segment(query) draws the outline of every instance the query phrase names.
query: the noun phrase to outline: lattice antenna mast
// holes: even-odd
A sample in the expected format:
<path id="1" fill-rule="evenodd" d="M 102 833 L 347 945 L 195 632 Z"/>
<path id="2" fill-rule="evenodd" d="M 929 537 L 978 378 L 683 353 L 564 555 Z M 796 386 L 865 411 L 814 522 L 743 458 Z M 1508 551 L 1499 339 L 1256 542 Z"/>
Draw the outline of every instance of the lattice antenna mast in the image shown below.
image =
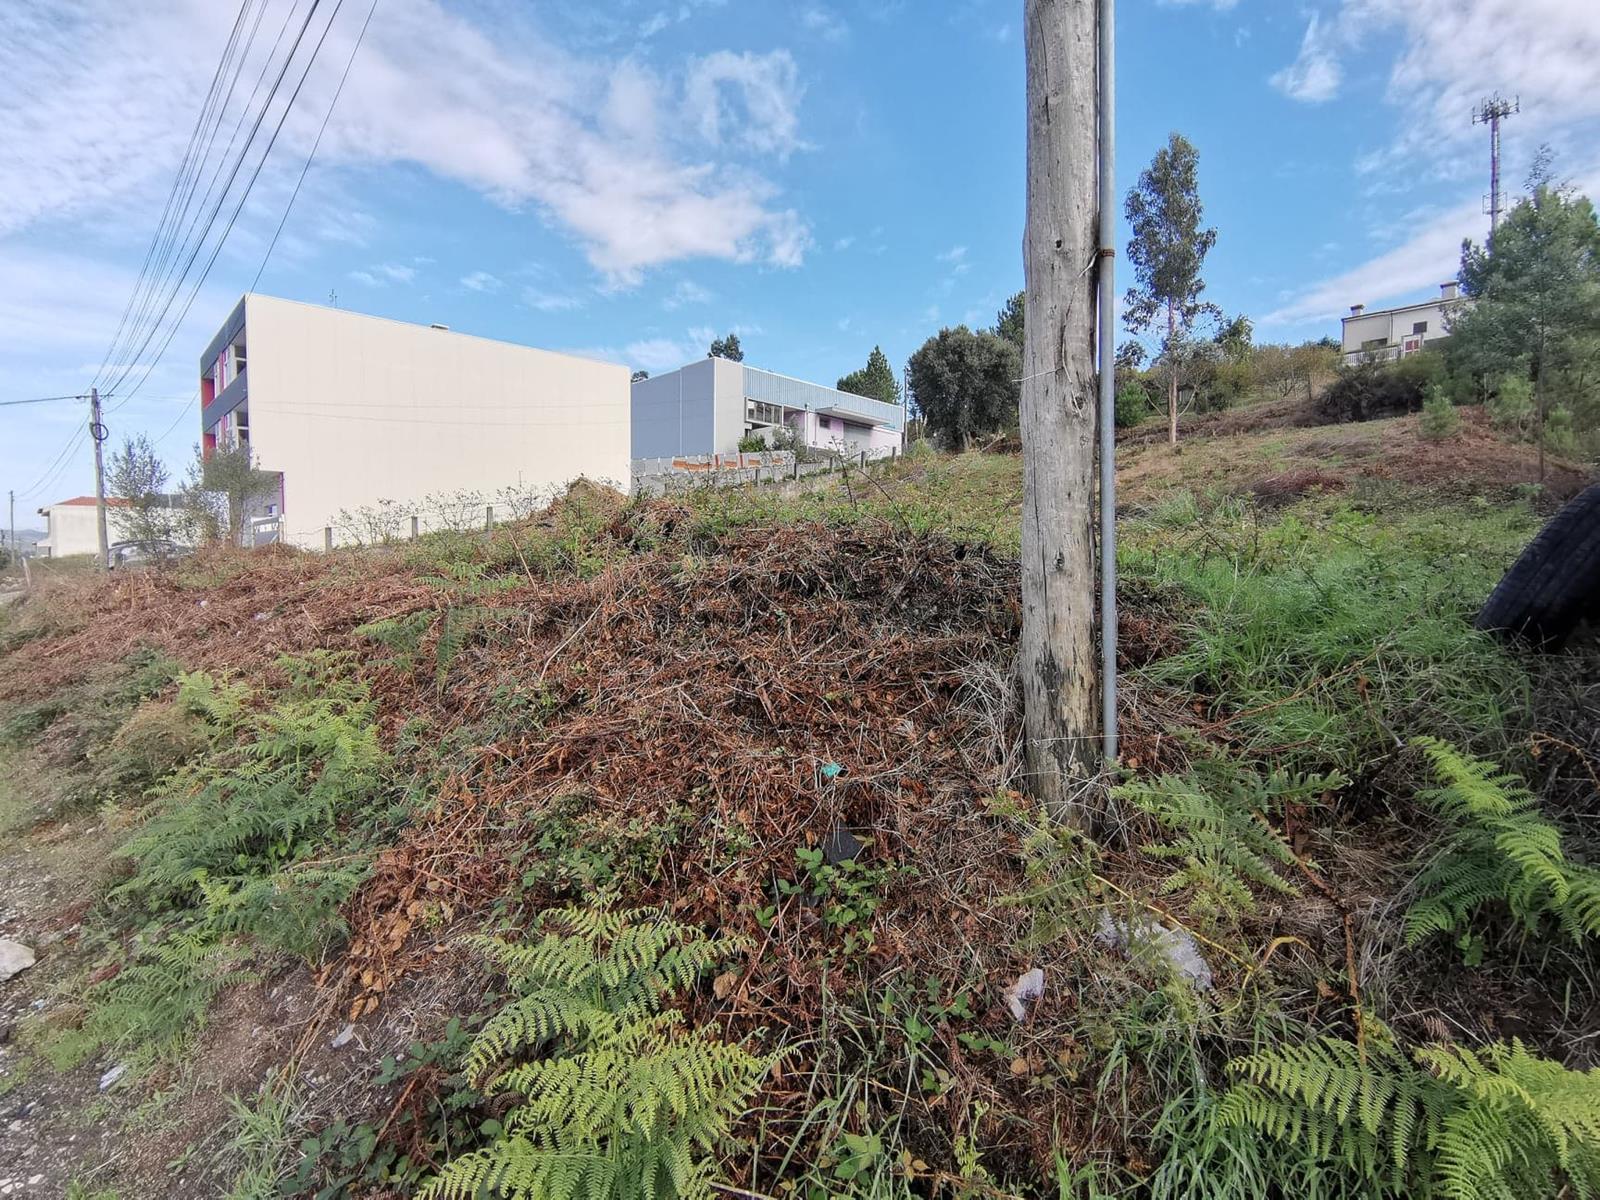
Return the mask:
<path id="1" fill-rule="evenodd" d="M 1473 124 L 1485 124 L 1489 126 L 1491 143 L 1491 189 L 1486 201 L 1486 207 L 1491 219 L 1489 244 L 1492 251 L 1493 240 L 1501 215 L 1500 155 L 1501 147 L 1500 122 L 1521 111 L 1519 97 L 1504 99 L 1498 93 L 1484 101 L 1473 111 Z"/>

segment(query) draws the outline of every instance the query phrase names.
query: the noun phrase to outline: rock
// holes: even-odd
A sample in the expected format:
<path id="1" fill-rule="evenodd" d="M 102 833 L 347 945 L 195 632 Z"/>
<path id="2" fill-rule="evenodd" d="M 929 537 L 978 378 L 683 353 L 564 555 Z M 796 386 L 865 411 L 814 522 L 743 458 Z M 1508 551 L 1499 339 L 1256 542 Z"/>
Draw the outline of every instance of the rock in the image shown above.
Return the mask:
<path id="1" fill-rule="evenodd" d="M 330 1041 L 330 1047 L 337 1050 L 348 1044 L 354 1037 L 355 1032 L 353 1023 L 347 1023 L 339 1033 Z"/>
<path id="2" fill-rule="evenodd" d="M 848 830 L 842 827 L 835 827 L 824 841 L 823 848 L 825 859 L 830 865 L 837 866 L 845 862 L 853 860 L 860 854 L 864 844 Z"/>
<path id="3" fill-rule="evenodd" d="M 4 982 L 33 966 L 36 960 L 35 952 L 30 948 L 20 943 L 6 939 L 0 939 L 0 982 Z"/>
<path id="4" fill-rule="evenodd" d="M 1120 921 L 1112 917 L 1109 911 L 1102 911 L 1095 937 L 1099 943 L 1111 948 L 1124 948 L 1133 956 L 1154 956 L 1162 959 L 1175 974 L 1202 990 L 1212 990 L 1213 978 L 1209 965 L 1200 953 L 1193 937 L 1186 931 L 1172 928 L 1149 917 L 1141 917 Z"/>
<path id="5" fill-rule="evenodd" d="M 1038 968 L 1032 968 L 1021 975 L 1002 995 L 1014 1019 L 1020 1022 L 1027 1018 L 1030 1003 L 1043 997 L 1044 991 L 1044 972 Z"/>
<path id="6" fill-rule="evenodd" d="M 99 1089 L 102 1093 L 107 1090 L 121 1079 L 127 1070 L 127 1063 L 118 1063 L 101 1075 L 99 1082 Z"/>

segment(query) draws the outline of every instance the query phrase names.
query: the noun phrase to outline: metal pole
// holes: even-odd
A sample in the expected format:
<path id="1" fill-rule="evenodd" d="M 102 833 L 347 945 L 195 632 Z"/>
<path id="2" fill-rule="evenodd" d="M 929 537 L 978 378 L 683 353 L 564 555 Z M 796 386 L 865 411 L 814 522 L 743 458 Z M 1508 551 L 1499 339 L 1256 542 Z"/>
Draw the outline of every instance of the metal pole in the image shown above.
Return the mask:
<path id="1" fill-rule="evenodd" d="M 1116 202 L 1114 164 L 1115 141 L 1115 0 L 1099 0 L 1098 90 L 1099 94 L 1099 258 L 1098 295 L 1100 482 L 1101 618 L 1103 748 L 1106 769 L 1114 768 L 1118 757 L 1117 694 L 1117 645 L 1118 639 L 1116 537 L 1115 419 L 1115 276 Z"/>
<path id="2" fill-rule="evenodd" d="M 101 421 L 101 410 L 97 387 L 91 387 L 91 411 L 89 431 L 94 444 L 94 452 L 97 516 L 98 561 L 101 571 L 109 568 L 109 549 L 107 529 L 106 501 L 104 485 L 102 446 L 106 433 Z"/>
<path id="3" fill-rule="evenodd" d="M 14 490 L 8 491 L 10 555 L 12 561 L 8 563 L 8 567 L 14 569 L 20 557 L 19 553 L 15 527 L 14 502 Z"/>

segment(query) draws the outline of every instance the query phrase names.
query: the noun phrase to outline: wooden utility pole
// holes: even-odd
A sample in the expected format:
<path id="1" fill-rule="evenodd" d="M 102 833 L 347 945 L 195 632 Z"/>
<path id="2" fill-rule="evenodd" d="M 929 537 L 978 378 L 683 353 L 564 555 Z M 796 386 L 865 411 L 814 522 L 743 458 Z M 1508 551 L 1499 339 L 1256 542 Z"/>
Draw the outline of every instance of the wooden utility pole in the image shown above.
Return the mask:
<path id="1" fill-rule="evenodd" d="M 104 484 L 102 444 L 107 433 L 101 421 L 101 410 L 97 387 L 91 387 L 91 406 L 89 430 L 94 449 L 97 521 L 98 560 L 101 571 L 109 568 L 109 547 L 107 531 L 107 517 Z"/>
<path id="2" fill-rule="evenodd" d="M 1026 314 L 1020 408 L 1024 498 L 1021 551 L 1022 621 L 1020 674 L 1024 702 L 1027 786 L 1058 818 L 1087 825 L 1089 782 L 1096 774 L 1100 755 L 1095 657 L 1095 562 L 1092 521 L 1096 422 L 1095 336 L 1097 45 L 1096 0 L 1024 0 L 1028 120 L 1026 229 L 1024 239 Z"/>
<path id="3" fill-rule="evenodd" d="M 20 558 L 16 533 L 14 504 L 15 496 L 14 490 L 9 490 L 8 495 L 9 521 L 9 535 L 10 557 L 9 567 L 15 568 Z"/>

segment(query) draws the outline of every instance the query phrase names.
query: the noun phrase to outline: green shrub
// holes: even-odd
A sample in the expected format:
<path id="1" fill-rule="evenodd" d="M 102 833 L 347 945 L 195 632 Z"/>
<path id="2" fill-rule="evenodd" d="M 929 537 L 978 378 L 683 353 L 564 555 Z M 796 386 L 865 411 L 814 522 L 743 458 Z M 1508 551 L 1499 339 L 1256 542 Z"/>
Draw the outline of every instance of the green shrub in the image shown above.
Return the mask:
<path id="1" fill-rule="evenodd" d="M 1148 394 L 1144 386 L 1135 380 L 1123 383 L 1116 393 L 1114 418 L 1117 428 L 1128 428 L 1139 424 L 1151 414 Z"/>
<path id="2" fill-rule="evenodd" d="M 465 1058 L 469 1075 L 481 1081 L 495 1074 L 496 1086 L 516 1097 L 501 1123 L 503 1133 L 492 1146 L 454 1158 L 419 1194 L 462 1200 L 488 1195 L 515 1197 L 672 1198 L 713 1196 L 711 1152 L 720 1147 L 775 1057 L 757 1058 L 698 1029 L 685 1030 L 681 1013 L 661 1010 L 664 996 L 687 988 L 735 946 L 728 939 L 708 938 L 654 910 L 610 912 L 569 907 L 544 917 L 549 933 L 531 945 L 476 938 L 475 943 L 505 972 L 517 997 L 484 1025 Z"/>
<path id="3" fill-rule="evenodd" d="M 1520 1041 L 1493 1044 L 1476 1051 L 1456 1046 L 1420 1049 L 1407 1056 L 1380 1029 L 1363 1047 L 1333 1037 L 1252 1055 L 1231 1062 L 1232 1072 L 1245 1078 L 1225 1096 L 1216 1116 L 1219 1126 L 1251 1129 L 1277 1142 L 1291 1160 L 1306 1153 L 1347 1177 L 1359 1194 L 1458 1200 L 1562 1195 L 1565 1181 L 1577 1196 L 1591 1196 L 1600 1188 L 1600 1073 L 1572 1071 L 1529 1052 Z"/>
<path id="4" fill-rule="evenodd" d="M 1568 937 L 1578 943 L 1600 933 L 1600 869 L 1567 860 L 1560 831 L 1538 814 L 1536 800 L 1523 781 L 1485 761 L 1470 759 L 1445 742 L 1426 736 L 1414 740 L 1427 758 L 1440 785 L 1423 792 L 1420 798 L 1443 818 L 1448 832 L 1416 884 L 1420 898 L 1408 910 L 1405 925 L 1407 942 L 1412 945 L 1433 934 L 1462 932 L 1489 903 L 1503 904 L 1522 927 L 1533 934 L 1551 917 Z M 1464 946 L 1474 958 L 1480 950 L 1470 937 Z"/>
<path id="5" fill-rule="evenodd" d="M 1440 384 L 1445 380 L 1445 366 L 1441 356 L 1431 350 L 1388 362 L 1364 362 L 1340 367 L 1336 379 L 1317 397 L 1316 406 L 1320 416 L 1328 422 L 1373 420 L 1419 411 L 1430 387 Z"/>
<path id="6" fill-rule="evenodd" d="M 387 761 L 378 743 L 373 706 L 364 685 L 349 679 L 337 657 L 326 654 L 303 660 L 280 660 L 291 676 L 289 689 L 265 711 L 244 710 L 241 694 L 202 674 L 183 678 L 179 704 L 206 716 L 215 742 L 212 753 L 173 776 L 152 805 L 150 818 L 120 852 L 133 861 L 133 875 L 110 893 L 114 900 L 135 902 L 157 914 L 183 913 L 212 932 L 245 932 L 272 947 L 312 956 L 334 930 L 333 913 L 364 875 L 364 867 L 348 859 L 332 868 L 311 862 L 333 837 L 339 822 L 371 805 L 379 794 Z M 237 728 L 238 743 L 224 744 Z"/>
<path id="7" fill-rule="evenodd" d="M 1344 785 L 1345 779 L 1337 774 L 1294 777 L 1280 770 L 1266 776 L 1227 763 L 1203 763 L 1188 775 L 1139 780 L 1116 789 L 1115 796 L 1156 821 L 1166 840 L 1145 842 L 1139 849 L 1153 858 L 1177 864 L 1158 889 L 1163 893 L 1187 892 L 1193 912 L 1212 919 L 1231 919 L 1257 909 L 1251 886 L 1282 895 L 1299 893 L 1277 868 L 1294 866 L 1295 854 L 1265 819 L 1265 814 L 1281 812 L 1287 803 L 1315 798 Z"/>
<path id="8" fill-rule="evenodd" d="M 1525 375 L 1509 374 L 1499 380 L 1488 402 L 1487 407 L 1492 425 L 1500 431 L 1519 438 L 1529 436 L 1533 426 L 1534 410 L 1532 385 Z"/>
<path id="9" fill-rule="evenodd" d="M 1436 384 L 1429 387 L 1424 401 L 1420 423 L 1420 432 L 1424 438 L 1437 441 L 1453 436 L 1459 429 L 1460 419 L 1455 407 L 1444 388 Z"/>

